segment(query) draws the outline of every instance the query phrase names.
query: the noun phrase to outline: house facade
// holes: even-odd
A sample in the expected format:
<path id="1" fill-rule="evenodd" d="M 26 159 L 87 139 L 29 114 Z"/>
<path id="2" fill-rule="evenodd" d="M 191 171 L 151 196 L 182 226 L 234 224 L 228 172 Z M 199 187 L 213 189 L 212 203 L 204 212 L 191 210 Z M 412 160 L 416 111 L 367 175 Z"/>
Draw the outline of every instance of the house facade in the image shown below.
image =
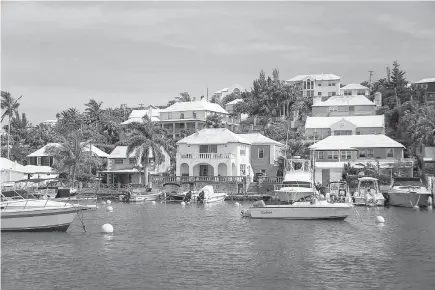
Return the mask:
<path id="1" fill-rule="evenodd" d="M 250 161 L 250 142 L 242 137 L 225 128 L 212 128 L 208 129 L 203 129 L 177 142 L 176 169 L 176 176 L 242 176 L 253 177 L 253 173 Z"/>
<path id="2" fill-rule="evenodd" d="M 370 90 L 368 87 L 358 84 L 349 84 L 341 88 L 340 89 L 340 94 L 346 96 L 358 95 L 369 96 L 370 92 Z"/>
<path id="3" fill-rule="evenodd" d="M 259 173 L 265 174 L 270 177 L 277 177 L 277 172 L 279 168 L 276 161 L 277 161 L 279 157 L 283 155 L 284 144 L 271 139 L 261 134 L 257 133 L 251 134 L 237 134 L 251 143 L 250 154 L 250 161 L 254 174 Z"/>
<path id="4" fill-rule="evenodd" d="M 312 74 L 310 75 L 299 75 L 290 79 L 285 82 L 288 84 L 297 84 L 301 85 L 304 97 L 309 97 L 313 99 L 313 104 L 322 101 L 322 98 L 332 97 L 340 94 L 340 77 L 333 74 Z"/>
<path id="5" fill-rule="evenodd" d="M 225 88 L 215 92 L 212 96 L 212 98 L 215 98 L 221 101 L 222 99 L 228 95 L 233 93 L 235 94 L 239 94 L 246 91 L 246 90 L 243 86 L 236 84 L 233 85 L 227 88 Z"/>
<path id="6" fill-rule="evenodd" d="M 435 101 L 435 78 L 425 78 L 427 79 L 423 79 L 415 83 L 416 85 L 417 86 L 426 90 L 426 94 L 428 102 L 429 101 Z"/>
<path id="7" fill-rule="evenodd" d="M 158 108 L 151 105 L 143 109 L 137 110 L 133 110 L 130 114 L 128 119 L 120 124 L 121 131 L 120 132 L 120 141 L 121 141 L 125 140 L 128 133 L 127 130 L 127 125 L 131 123 L 136 122 L 142 123 L 145 116 L 148 116 L 152 122 L 157 122 L 159 121 L 160 113 L 161 109 Z"/>
<path id="8" fill-rule="evenodd" d="M 178 102 L 161 111 L 159 117 L 159 122 L 163 128 L 171 132 L 174 137 L 179 134 L 181 130 L 189 130 L 193 132 L 203 129 L 205 126 L 207 116 L 214 115 L 218 115 L 222 117 L 223 123 L 230 128 L 233 129 L 238 125 L 237 121 L 230 117 L 228 112 L 218 104 L 209 102 L 204 97 L 202 100 L 190 102 Z"/>
<path id="9" fill-rule="evenodd" d="M 118 184 L 122 185 L 133 184 L 139 184 L 143 183 L 144 171 L 139 161 L 135 156 L 135 152 L 134 152 L 127 156 L 127 146 L 118 146 L 109 154 L 107 161 L 107 169 L 103 171 L 99 171 L 99 174 L 103 174 L 108 184 Z M 148 173 L 151 175 L 156 175 L 164 173 L 170 168 L 170 157 L 163 149 L 163 154 L 165 159 L 162 164 L 155 164 L 152 152 L 150 152 Z"/>
<path id="10" fill-rule="evenodd" d="M 336 96 L 330 98 L 325 101 L 318 102 L 312 106 L 312 116 L 317 117 L 342 116 L 364 116 L 375 115 L 378 107 L 375 103 L 371 101 L 366 97 L 362 95 L 353 95 L 351 96 L 342 95 Z"/>
<path id="11" fill-rule="evenodd" d="M 370 163 L 374 165 L 379 164 L 380 168 L 390 168 L 399 163 L 409 161 L 404 158 L 404 151 L 405 147 L 401 144 L 385 135 L 362 135 L 352 136 L 347 135 L 343 136 L 330 136 L 310 146 L 310 150 L 315 159 L 315 181 L 327 186 L 329 182 L 341 180 L 344 165 L 348 163 L 352 165 Z"/>
<path id="12" fill-rule="evenodd" d="M 376 135 L 385 134 L 385 119 L 384 115 L 375 115 L 371 116 L 354 116 L 332 117 L 307 117 L 305 125 L 305 135 L 306 139 L 315 142 L 331 136 L 344 135 Z"/>

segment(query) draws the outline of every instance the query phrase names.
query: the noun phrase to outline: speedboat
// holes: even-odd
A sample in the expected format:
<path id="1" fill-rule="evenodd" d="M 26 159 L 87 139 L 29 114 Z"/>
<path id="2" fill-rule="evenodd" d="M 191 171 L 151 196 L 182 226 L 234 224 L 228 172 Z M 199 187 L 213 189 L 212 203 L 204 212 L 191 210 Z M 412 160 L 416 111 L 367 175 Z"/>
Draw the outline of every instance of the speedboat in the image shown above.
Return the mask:
<path id="1" fill-rule="evenodd" d="M 409 178 L 395 178 L 391 187 L 388 191 L 386 195 L 387 195 L 388 204 L 393 206 L 410 207 L 418 206 L 421 207 L 426 207 L 428 204 L 428 198 L 432 195 L 429 191 L 424 185 L 420 178 L 407 177 Z"/>
<path id="2" fill-rule="evenodd" d="M 349 187 L 346 181 L 334 181 L 329 183 L 329 191 L 330 199 L 337 202 L 346 202 L 346 197 L 348 197 L 350 193 L 349 188 Z"/>
<path id="3" fill-rule="evenodd" d="M 167 183 L 163 184 L 163 190 L 161 194 L 162 195 L 164 196 L 164 202 L 175 202 L 173 203 L 182 202 L 196 202 L 198 197 L 198 193 L 195 189 L 194 187 L 195 183 L 191 182 L 185 182 L 180 184 L 178 183 Z M 187 184 L 191 187 L 187 191 L 183 189 L 182 185 L 184 185 Z"/>
<path id="4" fill-rule="evenodd" d="M 297 158 L 291 159 L 286 159 L 286 171 L 284 179 L 282 184 L 279 188 L 275 188 L 275 195 L 277 195 L 280 201 L 289 203 L 318 194 L 318 192 L 314 185 L 313 181 L 311 168 L 310 164 L 310 160 L 308 160 Z"/>
<path id="5" fill-rule="evenodd" d="M 213 186 L 209 185 L 206 185 L 200 190 L 197 198 L 197 202 L 200 203 L 208 203 L 224 201 L 227 196 L 227 194 L 226 193 L 218 192 L 214 192 Z"/>
<path id="6" fill-rule="evenodd" d="M 359 177 L 358 180 L 358 187 L 356 192 L 354 193 L 352 198 L 355 205 L 380 206 L 384 206 L 385 202 L 385 198 L 380 191 L 378 184 L 378 179 L 371 177 Z"/>
<path id="7" fill-rule="evenodd" d="M 22 197 L 16 196 L 13 198 L 8 198 L 1 194 L 1 231 L 66 231 L 80 210 L 81 211 L 89 208 L 85 206 L 80 206 L 68 203 L 50 200 L 32 199 L 26 199 Z"/>
<path id="8" fill-rule="evenodd" d="M 348 203 L 331 203 L 325 200 L 319 200 L 312 197 L 311 201 L 295 202 L 291 204 L 266 205 L 264 201 L 261 200 L 256 202 L 246 211 L 242 211 L 242 215 L 257 219 L 282 219 L 305 220 L 327 220 L 325 219 L 343 220 L 348 217 L 353 209 L 353 205 Z"/>

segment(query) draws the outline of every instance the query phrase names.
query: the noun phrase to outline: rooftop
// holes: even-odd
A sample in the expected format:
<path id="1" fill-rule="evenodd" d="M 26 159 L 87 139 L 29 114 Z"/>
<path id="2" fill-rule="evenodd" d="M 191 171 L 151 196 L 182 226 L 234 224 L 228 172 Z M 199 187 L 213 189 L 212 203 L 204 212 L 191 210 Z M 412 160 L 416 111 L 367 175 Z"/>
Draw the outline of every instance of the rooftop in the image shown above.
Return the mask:
<path id="1" fill-rule="evenodd" d="M 220 90 L 215 92 L 214 94 L 220 94 L 226 92 L 231 93 L 236 89 L 240 90 L 240 92 L 242 92 L 246 90 L 243 86 L 236 84 L 233 85 L 227 88 L 224 88 Z"/>
<path id="2" fill-rule="evenodd" d="M 227 105 L 234 105 L 238 103 L 243 102 L 243 100 L 241 99 L 236 99 L 226 104 Z"/>
<path id="3" fill-rule="evenodd" d="M 312 150 L 355 150 L 359 148 L 405 148 L 402 144 L 392 139 L 385 135 L 341 135 L 337 136 L 330 136 L 308 147 Z"/>
<path id="4" fill-rule="evenodd" d="M 341 88 L 341 90 L 369 90 L 369 88 L 360 84 L 349 84 Z"/>
<path id="5" fill-rule="evenodd" d="M 286 81 L 289 82 L 294 82 L 301 81 L 307 78 L 311 78 L 315 80 L 340 80 L 340 77 L 336 75 L 332 74 L 310 74 L 306 75 L 299 75 L 288 80 Z"/>
<path id="6" fill-rule="evenodd" d="M 416 83 L 416 84 L 420 84 L 429 83 L 435 82 L 435 78 L 426 78 L 421 80 L 417 82 Z"/>
<path id="7" fill-rule="evenodd" d="M 215 144 L 240 143 L 245 144 L 251 144 L 251 142 L 241 136 L 236 134 L 225 128 L 209 128 L 201 130 L 177 142 L 177 144 L 196 144 L 200 145 Z"/>
<path id="8" fill-rule="evenodd" d="M 331 97 L 327 100 L 322 102 L 318 102 L 312 105 L 314 107 L 320 107 L 339 106 L 357 106 L 368 105 L 375 106 L 375 104 L 366 97 L 363 95 L 354 95 L 350 96 L 340 95 L 339 96 L 335 96 Z"/>
<path id="9" fill-rule="evenodd" d="M 48 143 L 48 144 L 39 149 L 32 153 L 26 156 L 29 157 L 37 157 L 50 156 L 49 154 L 45 152 L 47 148 L 51 146 L 55 147 L 59 147 L 62 145 L 58 143 Z M 85 148 L 84 146 L 84 151 L 85 151 L 89 152 L 90 150 L 99 157 L 106 158 L 109 156 L 109 155 L 95 146 L 93 144 L 92 146 L 88 145 Z M 90 148 L 91 146 L 91 150 Z"/>
<path id="10" fill-rule="evenodd" d="M 128 157 L 127 154 L 127 147 L 129 146 L 116 146 L 113 150 L 108 157 L 110 159 L 117 159 L 134 158 L 135 156 L 136 150 L 134 150 Z M 169 157 L 165 151 L 163 149 L 163 152 L 167 159 Z M 154 157 L 153 156 L 153 154 L 150 150 L 149 157 L 150 158 Z"/>
<path id="11" fill-rule="evenodd" d="M 274 144 L 280 146 L 284 146 L 284 144 L 269 138 L 259 133 L 254 133 L 250 134 L 239 134 L 237 135 L 247 140 L 253 145 L 267 145 Z"/>
<path id="12" fill-rule="evenodd" d="M 178 102 L 161 111 L 162 112 L 167 112 L 188 111 L 208 111 L 221 113 L 225 114 L 229 113 L 218 104 L 209 102 L 204 98 L 204 99 L 200 101 L 186 102 Z"/>
<path id="13" fill-rule="evenodd" d="M 313 129 L 330 128 L 330 126 L 342 120 L 345 120 L 351 123 L 360 128 L 375 128 L 384 127 L 385 123 L 385 119 L 384 115 L 373 115 L 369 116 L 348 116 L 326 117 L 307 117 L 305 125 L 305 129 Z"/>

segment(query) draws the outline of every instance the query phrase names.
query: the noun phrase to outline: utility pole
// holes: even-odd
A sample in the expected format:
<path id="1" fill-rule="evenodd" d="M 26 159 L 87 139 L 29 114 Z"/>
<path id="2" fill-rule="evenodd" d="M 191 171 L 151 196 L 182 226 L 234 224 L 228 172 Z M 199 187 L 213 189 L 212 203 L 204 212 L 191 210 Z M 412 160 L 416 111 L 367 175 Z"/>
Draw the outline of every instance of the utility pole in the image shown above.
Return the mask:
<path id="1" fill-rule="evenodd" d="M 374 71 L 373 70 L 369 70 L 369 83 L 372 83 L 372 78 Z"/>

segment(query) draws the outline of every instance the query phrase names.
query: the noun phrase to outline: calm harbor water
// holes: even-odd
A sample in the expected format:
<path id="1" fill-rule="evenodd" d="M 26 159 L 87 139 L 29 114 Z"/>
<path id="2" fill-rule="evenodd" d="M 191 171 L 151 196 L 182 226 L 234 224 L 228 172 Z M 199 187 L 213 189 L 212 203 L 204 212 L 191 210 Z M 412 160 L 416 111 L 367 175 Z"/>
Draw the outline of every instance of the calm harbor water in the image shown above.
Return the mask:
<path id="1" fill-rule="evenodd" d="M 147 204 L 137 205 L 113 203 L 114 212 L 106 212 L 103 205 L 96 211 L 85 212 L 86 234 L 77 218 L 66 233 L 2 233 L 1 250 L 2 289 L 208 289 L 435 289 L 435 212 L 390 207 L 377 209 L 358 208 L 362 221 L 354 214 L 344 221 L 308 221 L 256 220 L 240 217 L 241 207 L 235 207 L 232 202 L 211 205 L 199 205 Z M 101 234 L 101 225 L 105 223 L 111 223 L 115 230 L 113 235 Z M 385 216 L 386 224 L 375 224 L 374 220 L 377 215 Z"/>

